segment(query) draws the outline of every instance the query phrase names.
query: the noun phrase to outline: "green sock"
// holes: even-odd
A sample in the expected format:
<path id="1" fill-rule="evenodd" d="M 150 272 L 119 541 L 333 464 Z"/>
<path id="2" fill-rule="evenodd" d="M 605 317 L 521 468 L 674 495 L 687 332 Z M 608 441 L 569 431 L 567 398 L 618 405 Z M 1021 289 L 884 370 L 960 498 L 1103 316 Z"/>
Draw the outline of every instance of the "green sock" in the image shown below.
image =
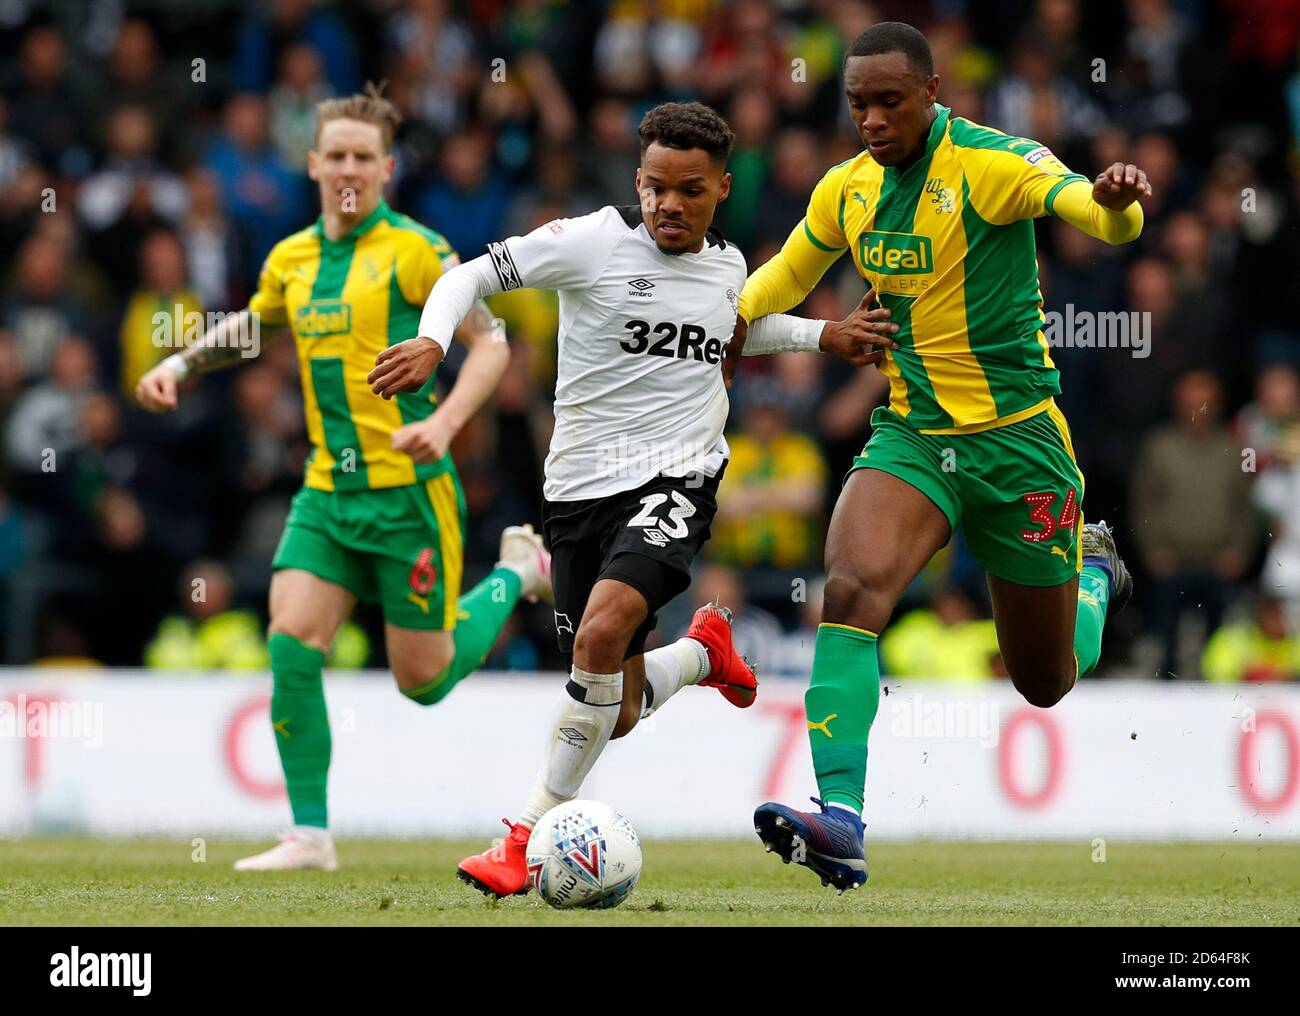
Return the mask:
<path id="1" fill-rule="evenodd" d="M 274 633 L 267 640 L 273 678 L 271 717 L 295 824 L 327 828 L 326 783 L 331 754 L 331 736 L 323 688 L 322 673 L 325 654 L 286 634 Z"/>
<path id="2" fill-rule="evenodd" d="M 433 705 L 445 698 L 458 683 L 481 666 L 521 595 L 521 579 L 513 569 L 499 567 L 459 599 L 459 619 L 453 633 L 455 655 L 447 668 L 429 683 L 415 688 L 403 690 L 403 694 L 422 705 Z"/>
<path id="3" fill-rule="evenodd" d="M 868 734 L 878 708 L 880 693 L 877 636 L 862 629 L 838 624 L 823 623 L 818 627 L 810 686 L 804 697 L 814 768 L 821 798 L 824 802 L 845 804 L 861 812 L 864 802 Z"/>
<path id="4" fill-rule="evenodd" d="M 1110 578 L 1104 570 L 1092 565 L 1085 565 L 1080 573 L 1074 642 L 1074 650 L 1078 666 L 1078 675 L 1082 676 L 1094 668 L 1100 656 L 1102 637 L 1110 591 Z"/>

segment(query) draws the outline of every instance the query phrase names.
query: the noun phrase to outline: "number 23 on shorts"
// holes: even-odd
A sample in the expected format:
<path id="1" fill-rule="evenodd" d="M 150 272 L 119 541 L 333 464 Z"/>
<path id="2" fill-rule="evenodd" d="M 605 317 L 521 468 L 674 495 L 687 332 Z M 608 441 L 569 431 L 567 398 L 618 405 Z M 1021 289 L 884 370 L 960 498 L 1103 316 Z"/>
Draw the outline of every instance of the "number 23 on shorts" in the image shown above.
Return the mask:
<path id="1" fill-rule="evenodd" d="M 695 514 L 697 509 L 690 499 L 676 490 L 671 490 L 670 494 L 676 505 L 668 511 L 666 518 L 660 518 L 654 511 L 669 499 L 669 494 L 655 492 L 641 498 L 642 509 L 627 523 L 627 527 L 658 527 L 667 537 L 679 539 L 685 538 L 689 533 L 689 528 L 685 520 Z"/>

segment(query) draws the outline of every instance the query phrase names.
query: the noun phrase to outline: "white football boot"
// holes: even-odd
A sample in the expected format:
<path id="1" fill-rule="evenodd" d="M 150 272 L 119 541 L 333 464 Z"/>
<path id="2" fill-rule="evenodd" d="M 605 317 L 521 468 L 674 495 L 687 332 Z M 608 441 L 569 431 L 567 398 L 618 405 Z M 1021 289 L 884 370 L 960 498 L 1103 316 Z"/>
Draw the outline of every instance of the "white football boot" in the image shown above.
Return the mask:
<path id="1" fill-rule="evenodd" d="M 234 862 L 234 869 L 238 871 L 277 871 L 314 869 L 333 872 L 339 868 L 332 838 L 327 830 L 298 826 L 280 834 L 278 845 L 264 852 Z"/>
<path id="2" fill-rule="evenodd" d="M 521 581 L 521 595 L 533 604 L 541 600 L 553 604 L 554 598 L 551 581 L 551 556 L 545 547 L 541 536 L 534 531 L 531 525 L 526 524 L 521 526 L 510 526 L 503 530 L 500 543 L 500 558 L 496 567 L 507 567 L 519 574 Z"/>

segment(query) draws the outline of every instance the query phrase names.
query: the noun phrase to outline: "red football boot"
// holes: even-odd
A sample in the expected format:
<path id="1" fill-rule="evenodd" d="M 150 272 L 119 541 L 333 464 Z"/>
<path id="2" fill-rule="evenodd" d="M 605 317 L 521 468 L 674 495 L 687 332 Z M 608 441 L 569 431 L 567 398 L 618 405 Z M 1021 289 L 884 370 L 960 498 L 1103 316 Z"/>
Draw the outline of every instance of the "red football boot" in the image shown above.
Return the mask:
<path id="1" fill-rule="evenodd" d="M 710 666 L 709 674 L 698 683 L 703 686 L 718 688 L 727 701 L 740 708 L 746 708 L 755 701 L 758 682 L 752 669 L 735 649 L 732 639 L 731 621 L 732 615 L 730 610 L 715 603 L 701 607 L 695 613 L 686 636 L 701 643 L 706 649 Z"/>
<path id="2" fill-rule="evenodd" d="M 507 837 L 496 843 L 487 851 L 464 859 L 458 866 L 457 875 L 463 881 L 484 893 L 501 898 L 511 895 L 525 895 L 530 889 L 526 859 L 526 849 L 532 830 L 521 824 L 511 824 L 508 819 L 502 819 L 510 831 Z"/>

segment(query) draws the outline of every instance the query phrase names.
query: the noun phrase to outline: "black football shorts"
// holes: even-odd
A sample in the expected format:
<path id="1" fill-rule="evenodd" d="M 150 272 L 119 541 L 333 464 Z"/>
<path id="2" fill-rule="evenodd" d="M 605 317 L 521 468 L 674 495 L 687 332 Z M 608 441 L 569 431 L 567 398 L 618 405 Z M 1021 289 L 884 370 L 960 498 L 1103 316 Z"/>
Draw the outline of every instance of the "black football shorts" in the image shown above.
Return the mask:
<path id="1" fill-rule="evenodd" d="M 690 565 L 708 539 L 717 509 L 716 494 L 726 464 L 715 477 L 675 477 L 659 476 L 634 489 L 595 499 L 576 501 L 544 501 L 543 526 L 547 546 L 551 554 L 557 640 L 566 660 L 571 660 L 574 638 L 595 583 L 603 578 L 625 582 L 642 593 L 650 609 L 647 618 L 632 636 L 624 659 L 642 654 L 648 634 L 656 626 L 656 612 L 690 585 Z"/>

